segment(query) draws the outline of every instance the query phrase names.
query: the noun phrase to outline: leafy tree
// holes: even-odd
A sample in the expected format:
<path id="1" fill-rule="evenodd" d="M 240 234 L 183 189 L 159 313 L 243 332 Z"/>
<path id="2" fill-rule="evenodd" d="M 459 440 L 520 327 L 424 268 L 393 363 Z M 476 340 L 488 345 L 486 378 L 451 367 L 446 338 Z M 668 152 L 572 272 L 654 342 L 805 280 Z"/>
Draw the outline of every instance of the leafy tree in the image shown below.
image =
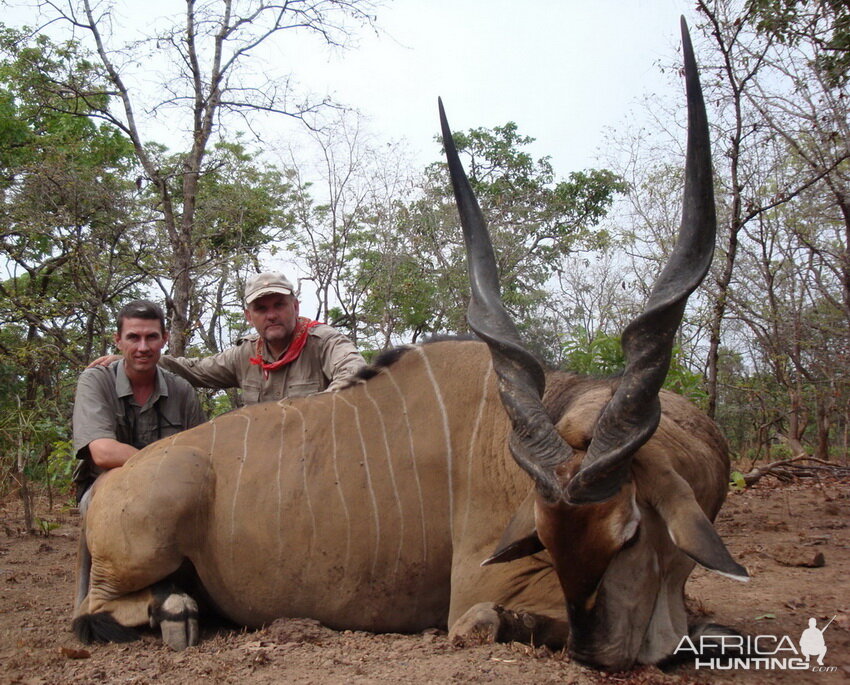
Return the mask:
<path id="1" fill-rule="evenodd" d="M 725 148 L 724 155 L 715 154 L 720 173 L 719 214 L 725 234 L 723 260 L 715 271 L 715 297 L 708 365 L 711 413 L 715 411 L 723 381 L 718 374 L 721 325 L 729 327 L 731 317 L 740 320 L 756 340 L 747 342 L 751 362 L 762 374 L 773 373 L 787 400 L 776 395 L 769 422 L 797 452 L 804 450 L 803 437 L 814 424 L 818 437 L 812 449 L 824 457 L 828 452 L 830 424 L 841 423 L 829 395 L 833 392 L 805 357 L 823 326 L 809 318 L 811 312 L 822 312 L 825 303 L 845 325 L 830 328 L 844 350 L 850 340 L 850 252 L 850 201 L 847 194 L 848 125 L 846 79 L 824 69 L 837 68 L 840 50 L 824 39 L 824 18 L 832 17 L 831 30 L 838 37 L 846 11 L 826 2 L 799 3 L 720 0 L 697 2 L 719 63 L 717 86 L 709 84 L 709 98 L 722 105 L 715 122 L 725 125 L 724 111 L 734 114 L 719 140 Z M 779 14 L 770 29 L 766 7 L 776 6 Z M 821 337 L 815 347 L 828 349 Z"/>
<path id="2" fill-rule="evenodd" d="M 56 46 L 42 36 L 28 42 L 23 35 L 8 30 L 3 32 L 0 47 L 8 57 L 0 66 L 0 97 L 5 107 L 4 127 L 0 135 L 0 191 L 3 195 L 0 249 L 6 261 L 6 279 L 0 282 L 0 314 L 10 323 L 24 322 L 27 327 L 26 340 L 48 337 L 65 360 L 73 362 L 90 350 L 101 304 L 133 285 L 135 279 L 118 266 L 134 259 L 138 225 L 132 206 L 134 188 L 127 178 L 133 168 L 132 151 L 128 141 L 110 125 L 80 116 L 68 116 L 58 111 L 57 101 L 67 106 L 67 96 L 50 92 L 46 85 L 55 81 L 57 74 L 71 74 L 81 82 L 91 74 L 87 63 L 72 45 Z M 72 344 L 77 334 L 82 335 L 81 348 Z M 78 101 L 77 109 L 83 112 L 87 104 Z"/>
<path id="3" fill-rule="evenodd" d="M 182 355 L 195 325 L 192 300 L 199 261 L 198 213 L 203 176 L 216 168 L 208 159 L 225 117 L 238 117 L 250 127 L 252 113 L 275 113 L 298 119 L 326 103 L 294 98 L 288 78 L 269 69 L 252 69 L 252 59 L 261 49 L 291 30 L 306 34 L 331 46 L 344 47 L 355 25 L 372 23 L 369 0 L 299 0 L 282 4 L 263 0 L 225 0 L 213 4 L 187 0 L 183 17 L 157 28 L 143 40 L 124 43 L 110 30 L 118 5 L 76 0 L 61 4 L 46 0 L 38 3 L 47 20 L 55 25 L 64 24 L 80 39 L 87 38 L 93 54 L 92 67 L 108 87 L 95 90 L 68 78 L 57 81 L 61 91 L 88 103 L 90 110 L 129 137 L 145 180 L 156 195 L 157 232 L 167 237 L 167 257 L 171 284 L 165 301 L 171 321 L 171 350 Z M 183 135 L 182 148 L 176 156 L 162 155 L 146 132 L 142 110 L 166 121 L 172 134 Z M 147 70 L 149 62 L 161 60 L 172 70 L 151 101 L 143 90 L 131 86 L 137 70 Z M 107 92 L 115 93 L 117 106 L 103 96 Z M 72 106 L 63 111 L 74 113 Z"/>
<path id="4" fill-rule="evenodd" d="M 311 138 L 313 154 L 308 156 L 290 149 L 292 169 L 297 170 L 298 200 L 295 207 L 296 232 L 289 249 L 306 266 L 307 274 L 300 285 L 310 282 L 317 304 L 315 318 L 345 329 L 353 340 L 361 342 L 365 292 L 376 286 L 377 273 L 372 270 L 376 265 L 361 260 L 372 241 L 387 238 L 394 227 L 393 218 L 402 199 L 409 194 L 409 173 L 402 145 L 392 143 L 379 145 L 368 133 L 357 112 L 335 112 L 331 119 L 313 127 Z"/>
<path id="5" fill-rule="evenodd" d="M 734 450 L 762 455 L 779 436 L 796 453 L 805 449 L 824 456 L 834 450 L 847 423 L 842 361 L 850 336 L 848 233 L 847 170 L 848 140 L 846 88 L 827 79 L 818 56 L 822 50 L 801 19 L 794 26 L 797 36 L 792 45 L 759 28 L 758 2 L 743 0 L 698 1 L 695 39 L 712 130 L 718 216 L 718 250 L 711 273 L 688 310 L 679 340 L 689 369 L 706 369 L 710 411 L 727 431 Z M 638 267 L 621 279 L 625 291 L 653 283 L 652 273 L 670 247 L 681 212 L 681 117 L 678 103 L 666 109 L 654 98 L 648 100 L 657 125 L 619 140 L 626 169 L 613 165 L 630 183 L 628 222 L 618 227 Z M 833 373 L 820 373 L 831 364 Z"/>
<path id="6" fill-rule="evenodd" d="M 571 173 L 566 180 L 557 180 L 548 157 L 535 160 L 524 150 L 534 139 L 520 134 L 514 122 L 491 129 L 480 128 L 455 134 L 455 141 L 491 231 L 498 258 L 504 300 L 526 330 L 526 338 L 540 341 L 546 334 L 538 316 L 540 307 L 547 299 L 546 283 L 563 259 L 575 250 L 604 245 L 608 236 L 602 231 L 594 232 L 616 193 L 626 190 L 621 180 L 606 169 Z M 372 287 L 363 304 L 362 315 L 369 325 L 384 325 L 391 320 L 397 338 L 407 334 L 414 340 L 425 333 L 466 331 L 464 315 L 468 296 L 466 268 L 456 209 L 444 162 L 436 162 L 426 168 L 418 198 L 397 209 L 392 233 L 388 237 L 370 230 L 361 234 L 358 253 L 361 279 L 368 272 Z"/>
<path id="7" fill-rule="evenodd" d="M 764 215 L 758 225 L 747 230 L 747 240 L 742 247 L 742 259 L 745 266 L 737 291 L 730 305 L 738 321 L 747 328 L 754 343 L 751 353 L 755 365 L 771 383 L 760 382 L 760 386 L 772 396 L 771 411 L 764 418 L 796 454 L 804 451 L 807 442 L 818 457 L 828 458 L 835 434 L 846 420 L 844 413 L 850 387 L 846 361 L 850 352 L 847 333 L 848 319 L 842 308 L 841 281 L 827 266 L 823 251 L 812 251 L 810 244 L 829 244 L 834 234 L 825 229 L 829 222 L 822 216 L 815 219 L 808 202 L 799 202 Z M 799 234 L 807 234 L 807 241 L 798 239 Z M 831 223 L 841 224 L 836 216 Z"/>
<path id="8" fill-rule="evenodd" d="M 621 372 L 625 366 L 625 358 L 622 350 L 620 337 L 599 332 L 591 336 L 585 331 L 565 344 L 563 368 L 577 373 L 597 376 L 604 375 L 611 375 Z M 702 375 L 691 370 L 685 365 L 681 348 L 677 346 L 673 351 L 670 367 L 663 387 L 684 396 L 701 405 L 705 402 L 707 395 L 704 388 L 704 379 Z"/>
<path id="9" fill-rule="evenodd" d="M 245 325 L 241 317 L 243 288 L 246 273 L 259 271 L 261 253 L 277 243 L 291 230 L 294 220 L 291 208 L 294 201 L 294 187 L 287 172 L 261 160 L 258 154 L 239 139 L 233 142 L 217 142 L 207 156 L 207 166 L 198 183 L 193 235 L 193 274 L 187 315 L 192 324 L 191 332 L 201 337 L 192 353 L 220 352 Z M 149 260 L 138 266 L 150 283 L 155 283 L 168 303 L 173 283 L 169 241 L 166 236 L 154 232 L 155 247 Z M 182 202 L 182 183 L 174 177 L 171 194 L 176 202 Z M 180 156 L 163 155 L 163 165 L 180 165 Z M 149 188 L 146 197 L 149 202 L 156 203 L 157 191 Z M 235 310 L 237 317 L 230 316 Z"/>
<path id="10" fill-rule="evenodd" d="M 842 0 L 749 0 L 746 7 L 755 15 L 757 28 L 784 43 L 794 45 L 811 42 L 819 49 L 816 59 L 818 67 L 827 74 L 832 85 L 844 85 L 850 74 L 850 6 Z"/>
<path id="11" fill-rule="evenodd" d="M 590 336 L 587 331 L 583 331 L 564 345 L 565 349 L 564 367 L 577 373 L 592 375 L 610 375 L 621 371 L 626 364 L 619 337 L 600 332 Z"/>
<path id="12" fill-rule="evenodd" d="M 103 304 L 132 289 L 141 276 L 127 272 L 130 264 L 139 256 L 139 222 L 132 204 L 136 189 L 130 180 L 134 166 L 130 143 L 113 126 L 81 115 L 90 110 L 85 100 L 72 98 L 54 86 L 60 78 L 96 87 L 96 77 L 73 43 L 59 46 L 43 36 L 31 38 L 14 30 L 0 30 L 0 108 L 3 114 L 0 129 L 0 255 L 4 269 L 0 282 L 0 361 L 7 391 L 0 395 L 0 412 L 4 416 L 0 452 L 8 460 L 22 493 L 27 493 L 26 478 L 45 464 L 53 443 L 67 434 L 67 416 L 73 385 L 67 379 L 69 371 L 89 356 L 104 326 Z M 71 117 L 62 111 L 72 105 L 80 114 Z"/>

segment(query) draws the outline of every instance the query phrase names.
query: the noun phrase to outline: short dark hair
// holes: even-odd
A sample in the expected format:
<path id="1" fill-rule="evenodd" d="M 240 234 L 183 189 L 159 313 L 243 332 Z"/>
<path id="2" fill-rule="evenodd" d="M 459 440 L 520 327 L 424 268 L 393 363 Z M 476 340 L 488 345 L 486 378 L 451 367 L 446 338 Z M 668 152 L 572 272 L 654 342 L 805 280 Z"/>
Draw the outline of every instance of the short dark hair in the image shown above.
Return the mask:
<path id="1" fill-rule="evenodd" d="M 133 318 L 151 320 L 159 320 L 162 333 L 166 332 L 164 313 L 160 306 L 148 300 L 135 300 L 123 306 L 118 314 L 117 321 L 117 331 L 120 336 L 124 319 Z"/>

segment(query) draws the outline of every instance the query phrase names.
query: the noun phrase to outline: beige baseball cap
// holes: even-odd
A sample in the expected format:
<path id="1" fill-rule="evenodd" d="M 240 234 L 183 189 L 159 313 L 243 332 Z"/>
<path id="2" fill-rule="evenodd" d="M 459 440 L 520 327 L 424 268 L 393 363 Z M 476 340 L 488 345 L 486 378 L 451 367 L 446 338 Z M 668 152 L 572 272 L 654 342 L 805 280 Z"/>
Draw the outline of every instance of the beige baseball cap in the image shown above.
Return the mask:
<path id="1" fill-rule="evenodd" d="M 294 293 L 294 288 L 292 284 L 283 274 L 276 272 L 264 272 L 248 278 L 245 289 L 245 305 L 249 304 L 258 298 L 268 294 L 279 293 L 279 294 L 290 295 Z"/>

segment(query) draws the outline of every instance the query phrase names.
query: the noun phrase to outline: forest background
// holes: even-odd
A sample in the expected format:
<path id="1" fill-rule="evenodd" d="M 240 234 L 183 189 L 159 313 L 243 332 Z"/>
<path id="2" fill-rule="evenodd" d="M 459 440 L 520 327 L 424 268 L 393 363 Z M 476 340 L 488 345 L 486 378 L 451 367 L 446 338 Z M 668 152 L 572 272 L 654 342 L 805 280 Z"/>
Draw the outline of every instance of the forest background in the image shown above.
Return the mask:
<path id="1" fill-rule="evenodd" d="M 414 164 L 404 142 L 381 139 L 354 107 L 297 87 L 298 62 L 312 58 L 304 52 L 277 73 L 257 56 L 292 35 L 308 36 L 317 51 L 346 49 L 363 33 L 380 31 L 380 11 L 371 0 L 191 0 L 141 38 L 122 39 L 113 4 L 93 0 L 39 0 L 29 5 L 33 21 L 0 27 L 0 495 L 17 489 L 28 502 L 35 485 L 67 501 L 71 468 L 70 418 L 77 375 L 89 360 L 110 350 L 116 312 L 126 301 L 143 296 L 165 303 L 173 355 L 204 355 L 225 349 L 247 331 L 240 296 L 248 274 L 282 265 L 298 280 L 304 313 L 346 331 L 367 357 L 390 346 L 445 333 L 466 333 L 467 281 L 457 216 L 443 163 Z M 719 236 L 713 269 L 686 312 L 667 386 L 689 396 L 722 425 L 740 470 L 759 459 L 803 455 L 846 463 L 850 433 L 850 131 L 848 125 L 850 10 L 841 0 L 698 0 L 686 11 L 701 68 L 712 130 Z M 646 94 L 639 126 L 620 125 L 601 140 L 600 167 L 557 173 L 550 157 L 532 155 L 534 139 L 516 122 L 458 130 L 454 137 L 495 239 L 505 300 L 529 346 L 550 366 L 591 373 L 614 373 L 623 365 L 618 334 L 641 307 L 676 235 L 681 209 L 685 115 L 678 55 L 673 50 L 657 66 L 672 95 Z M 271 145 L 264 127 L 275 121 L 295 122 L 299 132 L 289 145 Z M 205 409 L 213 416 L 239 404 L 237 393 L 204 393 Z"/>

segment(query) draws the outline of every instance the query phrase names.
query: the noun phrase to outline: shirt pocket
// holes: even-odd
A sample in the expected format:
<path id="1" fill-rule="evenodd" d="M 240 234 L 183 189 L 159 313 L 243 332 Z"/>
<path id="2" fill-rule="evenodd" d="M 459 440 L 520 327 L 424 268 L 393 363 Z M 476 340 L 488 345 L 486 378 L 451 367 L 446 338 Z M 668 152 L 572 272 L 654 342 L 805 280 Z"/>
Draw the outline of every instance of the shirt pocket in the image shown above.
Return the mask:
<path id="1" fill-rule="evenodd" d="M 157 426 L 152 429 L 158 434 L 152 438 L 155 440 L 159 437 L 166 437 L 185 430 L 186 426 L 184 424 L 181 408 L 176 402 L 168 404 L 166 408 L 162 410 L 160 415 L 157 419 Z"/>
<path id="2" fill-rule="evenodd" d="M 261 384 L 249 381 L 243 381 L 241 388 L 242 392 L 242 399 L 245 405 L 255 404 L 259 402 L 262 387 Z"/>
<path id="3" fill-rule="evenodd" d="M 305 382 L 299 382 L 290 384 L 286 390 L 286 396 L 292 398 L 305 396 L 318 393 L 320 389 L 319 381 L 307 381 Z"/>

